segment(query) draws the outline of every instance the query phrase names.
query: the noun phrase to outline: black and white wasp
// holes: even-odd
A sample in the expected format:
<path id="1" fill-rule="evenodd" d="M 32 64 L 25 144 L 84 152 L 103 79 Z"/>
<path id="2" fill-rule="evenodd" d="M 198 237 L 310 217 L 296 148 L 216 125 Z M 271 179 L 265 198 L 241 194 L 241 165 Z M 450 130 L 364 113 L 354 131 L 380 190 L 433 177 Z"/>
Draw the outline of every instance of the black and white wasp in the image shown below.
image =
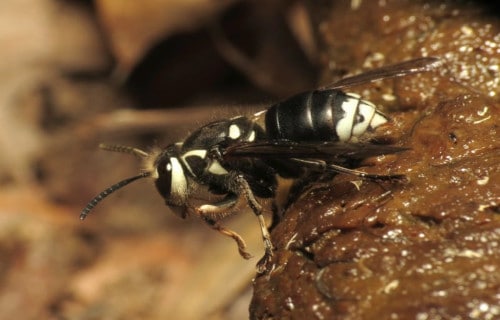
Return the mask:
<path id="1" fill-rule="evenodd" d="M 262 214 L 263 209 L 257 198 L 275 198 L 279 177 L 297 179 L 313 174 L 332 173 L 348 173 L 365 179 L 386 180 L 402 178 L 401 175 L 373 175 L 351 169 L 354 162 L 373 156 L 395 153 L 406 149 L 397 147 L 354 142 L 360 137 L 390 120 L 370 102 L 363 100 L 356 94 L 346 93 L 340 89 L 381 79 L 399 77 L 432 70 L 441 64 L 438 58 L 424 57 L 376 69 L 341 80 L 316 90 L 298 94 L 250 117 L 240 116 L 207 124 L 194 132 L 182 142 L 172 144 L 163 149 L 149 153 L 135 148 L 116 146 L 100 146 L 105 149 L 134 154 L 145 159 L 146 167 L 140 174 L 117 183 L 102 192 L 89 202 L 79 217 L 83 220 L 96 205 L 111 193 L 140 178 L 151 177 L 165 202 L 175 213 L 184 219 L 189 212 L 198 215 L 211 227 L 236 241 L 241 256 L 248 259 L 250 255 L 245 250 L 245 243 L 237 233 L 221 226 L 218 221 L 235 212 L 243 206 L 249 206 L 257 217 L 261 227 L 265 248 L 265 257 L 272 255 L 272 245 L 267 227 Z M 220 196 L 217 202 L 195 205 L 190 201 L 201 188 L 205 188 L 210 194 Z"/>

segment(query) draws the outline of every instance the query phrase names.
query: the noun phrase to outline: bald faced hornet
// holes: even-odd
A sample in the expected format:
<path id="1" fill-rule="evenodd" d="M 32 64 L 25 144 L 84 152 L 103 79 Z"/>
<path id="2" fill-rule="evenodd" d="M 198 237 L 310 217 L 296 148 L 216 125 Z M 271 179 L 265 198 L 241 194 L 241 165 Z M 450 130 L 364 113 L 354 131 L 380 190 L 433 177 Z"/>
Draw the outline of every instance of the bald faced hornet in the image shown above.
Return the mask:
<path id="1" fill-rule="evenodd" d="M 368 157 L 399 152 L 405 148 L 352 142 L 366 133 L 389 121 L 371 102 L 362 100 L 359 96 L 340 90 L 347 87 L 386 78 L 399 77 L 432 70 L 441 64 L 439 59 L 429 57 L 411 60 L 346 78 L 316 90 L 298 94 L 250 117 L 240 116 L 210 123 L 198 129 L 185 140 L 150 153 L 135 148 L 116 146 L 100 146 L 105 149 L 133 154 L 145 159 L 146 169 L 139 175 L 123 180 L 103 191 L 88 203 L 81 213 L 80 219 L 84 219 L 97 204 L 111 193 L 140 178 L 151 177 L 154 181 L 157 189 L 169 207 L 183 219 L 190 213 L 194 213 L 203 219 L 210 227 L 235 240 L 241 256 L 248 259 L 251 255 L 246 252 L 244 240 L 235 232 L 220 225 L 219 220 L 235 212 L 243 206 L 249 206 L 258 218 L 265 246 L 265 257 L 272 255 L 272 244 L 262 213 L 262 207 L 257 198 L 274 198 L 280 177 L 296 179 L 312 174 L 332 172 L 351 174 L 365 179 L 384 180 L 401 179 L 403 175 L 373 175 L 352 169 L 353 163 Z M 221 198 L 215 202 L 195 206 L 191 202 L 192 197 L 202 186 L 212 195 L 217 195 Z"/>

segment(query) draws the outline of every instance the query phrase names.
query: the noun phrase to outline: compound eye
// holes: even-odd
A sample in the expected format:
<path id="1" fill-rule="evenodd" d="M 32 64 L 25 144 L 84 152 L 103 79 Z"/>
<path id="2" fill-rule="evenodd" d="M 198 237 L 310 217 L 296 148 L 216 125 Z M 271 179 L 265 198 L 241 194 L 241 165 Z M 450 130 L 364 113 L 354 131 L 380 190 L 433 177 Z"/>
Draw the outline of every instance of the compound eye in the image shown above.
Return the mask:
<path id="1" fill-rule="evenodd" d="M 161 157 L 157 162 L 156 166 L 157 174 L 157 179 L 155 180 L 155 184 L 159 193 L 167 200 L 170 196 L 171 192 L 172 180 L 172 165 L 168 157 Z"/>
<path id="2" fill-rule="evenodd" d="M 186 206 L 187 196 L 187 180 L 180 160 L 175 156 L 169 155 L 167 152 L 158 157 L 155 163 L 157 172 L 157 178 L 155 182 L 157 189 L 169 206 L 177 206 L 182 207 Z"/>

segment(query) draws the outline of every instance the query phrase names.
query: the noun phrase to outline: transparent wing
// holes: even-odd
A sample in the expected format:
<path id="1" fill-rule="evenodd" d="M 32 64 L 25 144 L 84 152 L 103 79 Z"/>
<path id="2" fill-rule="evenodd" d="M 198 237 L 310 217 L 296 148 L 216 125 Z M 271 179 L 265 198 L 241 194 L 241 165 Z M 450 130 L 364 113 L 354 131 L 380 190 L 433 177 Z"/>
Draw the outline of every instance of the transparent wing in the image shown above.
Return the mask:
<path id="1" fill-rule="evenodd" d="M 246 157 L 264 159 L 272 159 L 322 172 L 327 171 L 350 174 L 365 179 L 387 181 L 405 181 L 405 176 L 400 174 L 384 175 L 370 174 L 341 166 L 349 162 L 358 161 L 373 156 L 396 153 L 404 151 L 409 149 L 394 146 L 354 143 L 328 142 L 297 142 L 285 140 L 273 140 L 251 143 L 245 143 L 233 145 L 227 148 L 223 153 L 223 157 L 228 160 Z"/>
<path id="2" fill-rule="evenodd" d="M 391 154 L 408 150 L 407 148 L 385 145 L 379 145 L 364 143 L 321 142 L 298 142 L 286 140 L 268 140 L 270 141 L 248 142 L 230 146 L 223 152 L 223 157 L 227 159 L 242 157 L 264 158 L 285 159 L 293 158 L 302 159 L 317 159 L 332 162 L 343 162 L 347 160 L 361 160 L 369 157 L 387 154 Z"/>
<path id="3" fill-rule="evenodd" d="M 399 63 L 375 69 L 369 70 L 360 74 L 344 78 L 340 80 L 319 88 L 318 90 L 339 89 L 371 82 L 383 79 L 406 76 L 407 75 L 430 71 L 435 69 L 443 64 L 442 60 L 436 57 L 424 57 L 406 61 Z"/>

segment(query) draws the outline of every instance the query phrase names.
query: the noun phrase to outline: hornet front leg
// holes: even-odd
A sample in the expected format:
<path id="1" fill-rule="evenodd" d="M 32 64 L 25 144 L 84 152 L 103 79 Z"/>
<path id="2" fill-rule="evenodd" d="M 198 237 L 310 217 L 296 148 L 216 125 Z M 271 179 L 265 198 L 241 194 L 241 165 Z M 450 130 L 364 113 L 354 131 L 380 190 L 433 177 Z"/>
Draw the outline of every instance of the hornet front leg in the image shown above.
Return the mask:
<path id="1" fill-rule="evenodd" d="M 242 207 L 246 204 L 248 204 L 258 219 L 261 230 L 263 240 L 265 249 L 265 254 L 258 264 L 258 269 L 260 273 L 269 260 L 273 253 L 273 247 L 268 229 L 262 213 L 262 206 L 255 197 L 246 179 L 241 174 L 237 174 L 234 178 L 233 182 L 230 188 L 232 193 L 228 194 L 224 199 L 216 203 L 203 205 L 195 209 L 196 213 L 212 228 L 223 234 L 232 238 L 237 244 L 240 255 L 247 260 L 252 256 L 246 250 L 246 245 L 242 237 L 235 232 L 218 224 L 218 220 L 233 214 L 235 210 Z"/>

